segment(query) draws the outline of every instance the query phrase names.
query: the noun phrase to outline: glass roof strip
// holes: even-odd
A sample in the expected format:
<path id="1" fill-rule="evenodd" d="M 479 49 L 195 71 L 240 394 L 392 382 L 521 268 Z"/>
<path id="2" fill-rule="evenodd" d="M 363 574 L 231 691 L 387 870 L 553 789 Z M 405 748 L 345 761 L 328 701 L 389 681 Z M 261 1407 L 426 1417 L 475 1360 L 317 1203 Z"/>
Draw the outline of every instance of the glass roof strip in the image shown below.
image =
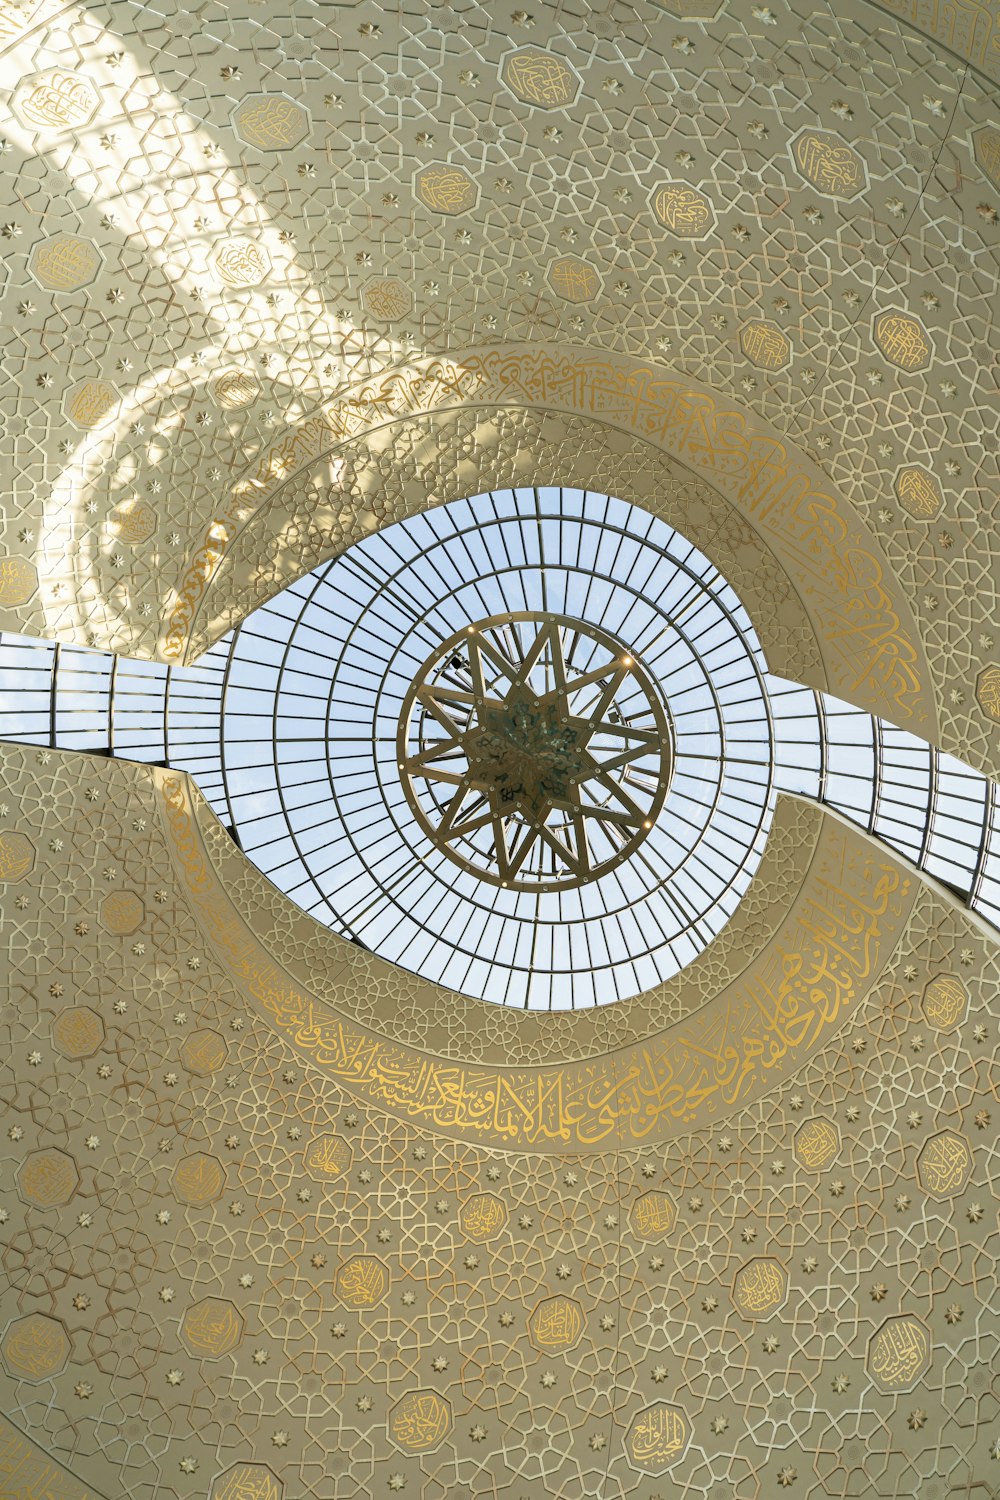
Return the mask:
<path id="1" fill-rule="evenodd" d="M 116 752 L 189 769 L 256 862 L 304 907 L 347 936 L 355 920 L 403 964 L 507 1004 L 559 1007 L 625 996 L 677 970 L 722 928 L 760 859 L 776 789 L 816 797 L 968 897 L 971 906 L 996 924 L 1000 899 L 1000 834 L 994 785 L 900 730 L 832 698 L 769 676 L 745 610 L 708 561 L 666 525 L 625 504 L 578 491 L 520 489 L 441 507 L 366 540 L 269 601 L 188 669 L 108 658 L 81 648 L 0 636 L 0 737 Z M 660 819 L 638 858 L 603 885 L 584 887 L 575 900 L 525 900 L 466 877 L 410 830 L 394 767 L 394 721 L 425 646 L 457 630 L 472 610 L 537 609 L 547 596 L 560 608 L 586 607 L 600 627 L 627 630 L 662 676 L 678 737 L 675 779 Z"/>

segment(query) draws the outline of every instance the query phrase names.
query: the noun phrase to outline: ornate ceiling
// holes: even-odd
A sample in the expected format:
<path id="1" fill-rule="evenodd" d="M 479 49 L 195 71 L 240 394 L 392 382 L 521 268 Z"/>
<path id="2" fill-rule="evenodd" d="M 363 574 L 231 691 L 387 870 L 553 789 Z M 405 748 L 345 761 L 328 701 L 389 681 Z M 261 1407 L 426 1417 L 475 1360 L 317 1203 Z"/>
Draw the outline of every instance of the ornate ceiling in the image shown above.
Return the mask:
<path id="1" fill-rule="evenodd" d="M 993 1497 L 1000 1489 L 997 1140 L 998 946 L 939 893 L 819 809 L 782 800 L 760 869 L 732 922 L 680 976 L 634 999 L 572 1016 L 506 1012 L 417 979 L 318 928 L 249 865 L 181 773 L 9 744 L 0 781 L 0 909 L 9 945 L 0 1138 L 0 1492 L 22 1500 L 272 1500 L 736 1497 Z M 662 515 L 714 560 L 745 600 L 772 668 L 904 725 L 994 776 L 1000 767 L 997 418 L 1000 10 L 991 3 L 795 6 L 709 0 L 557 5 L 235 3 L 75 6 L 29 0 L 0 5 L 3 98 L 0 629 L 188 663 L 282 585 L 385 523 L 497 484 L 592 484 Z"/>

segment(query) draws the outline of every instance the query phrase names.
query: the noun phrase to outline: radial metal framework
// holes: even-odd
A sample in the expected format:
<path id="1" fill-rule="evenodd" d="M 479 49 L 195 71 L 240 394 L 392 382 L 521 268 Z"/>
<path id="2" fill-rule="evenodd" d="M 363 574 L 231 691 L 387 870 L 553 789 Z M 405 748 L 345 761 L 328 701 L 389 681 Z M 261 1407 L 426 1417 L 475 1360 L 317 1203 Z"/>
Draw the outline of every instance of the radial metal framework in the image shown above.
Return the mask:
<path id="1" fill-rule="evenodd" d="M 404 702 L 398 737 L 399 768 L 409 803 L 425 833 L 460 867 L 501 887 L 530 891 L 569 889 L 600 877 L 631 857 L 652 828 L 666 797 L 672 757 L 669 717 L 654 684 L 626 647 L 601 631 L 569 617 L 523 612 L 498 616 L 465 627 L 440 646 L 422 666 Z"/>
<path id="2" fill-rule="evenodd" d="M 995 784 L 913 736 L 842 702 L 767 674 L 751 624 L 732 590 L 705 558 L 669 527 L 640 510 L 596 493 L 553 488 L 494 492 L 445 505 L 378 533 L 301 579 L 256 611 L 191 667 L 174 668 L 46 642 L 0 636 L 0 737 L 166 764 L 189 771 L 250 859 L 281 889 L 331 929 L 426 978 L 499 1003 L 544 1009 L 604 1003 L 646 990 L 690 963 L 730 917 L 760 860 L 776 793 L 794 791 L 834 810 L 949 887 L 995 928 L 1000 926 L 1000 801 Z M 465 847 L 473 869 L 456 862 L 457 841 L 435 834 L 447 805 L 446 783 L 419 777 L 419 816 L 399 739 L 401 721 L 415 728 L 408 755 L 437 730 L 416 703 L 415 682 L 433 683 L 469 624 L 517 614 L 578 621 L 589 640 L 625 645 L 637 668 L 621 681 L 639 695 L 619 702 L 627 718 L 648 692 L 670 718 L 670 757 L 665 795 L 648 831 L 619 863 L 559 889 L 538 889 L 538 873 L 559 874 L 527 854 L 513 884 L 489 879 L 488 845 Z M 507 650 L 511 663 L 531 649 L 528 633 Z"/>
<path id="3" fill-rule="evenodd" d="M 407 969 L 455 990 L 502 1004 L 551 1010 L 607 1003 L 649 989 L 691 963 L 732 915 L 762 855 L 774 803 L 772 732 L 760 647 L 740 600 L 706 557 L 665 523 L 634 506 L 595 492 L 548 487 L 495 491 L 440 506 L 379 532 L 284 589 L 188 669 L 103 658 L 65 647 L 51 663 L 64 686 L 73 683 L 41 725 L 45 738 L 188 769 L 249 858 L 300 906 L 336 931 Z M 579 622 L 596 642 L 606 635 L 640 663 L 655 700 L 669 708 L 670 782 L 650 828 L 619 863 L 602 859 L 593 879 L 555 890 L 506 887 L 459 865 L 430 835 L 413 809 L 399 765 L 398 736 L 404 705 L 425 663 L 469 623 L 518 614 L 560 616 Z"/>

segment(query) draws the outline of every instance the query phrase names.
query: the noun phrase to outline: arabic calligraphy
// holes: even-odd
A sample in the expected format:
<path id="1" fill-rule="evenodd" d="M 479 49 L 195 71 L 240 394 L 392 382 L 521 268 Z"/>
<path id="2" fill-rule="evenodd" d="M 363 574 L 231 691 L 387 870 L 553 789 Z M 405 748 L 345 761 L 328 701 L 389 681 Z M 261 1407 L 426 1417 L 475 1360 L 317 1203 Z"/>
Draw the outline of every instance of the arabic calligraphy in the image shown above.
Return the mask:
<path id="1" fill-rule="evenodd" d="M 67 417 L 75 424 L 89 431 L 97 427 L 118 407 L 119 397 L 117 390 L 107 382 L 98 380 L 89 380 L 75 387 L 67 396 L 65 407 Z"/>
<path id="2" fill-rule="evenodd" d="M 675 1217 L 674 1205 L 666 1194 L 658 1190 L 653 1190 L 642 1195 L 637 1199 L 630 1212 L 629 1219 L 632 1230 L 637 1237 L 645 1240 L 662 1239 L 672 1228 Z"/>
<path id="3" fill-rule="evenodd" d="M 130 935 L 138 929 L 145 915 L 144 903 L 136 893 L 128 890 L 120 890 L 109 893 L 103 900 L 100 908 L 102 924 L 111 935 Z"/>
<path id="4" fill-rule="evenodd" d="M 704 194 L 684 184 L 667 183 L 655 192 L 652 201 L 653 210 L 661 223 L 679 237 L 688 238 L 701 238 L 714 226 L 715 216 L 711 202 Z"/>
<path id="5" fill-rule="evenodd" d="M 386 1293 L 389 1279 L 385 1266 L 375 1256 L 354 1256 L 340 1267 L 335 1278 L 335 1292 L 345 1305 L 361 1308 L 374 1307 Z"/>
<path id="6" fill-rule="evenodd" d="M 964 1137 L 953 1131 L 946 1130 L 931 1137 L 925 1144 L 918 1157 L 917 1164 L 918 1179 L 925 1190 L 937 1197 L 950 1197 L 963 1189 L 971 1173 L 973 1163 L 971 1150 Z"/>
<path id="7" fill-rule="evenodd" d="M 253 372 L 239 369 L 232 369 L 224 372 L 211 383 L 210 389 L 216 401 L 226 410 L 239 410 L 252 404 L 260 394 L 260 386 Z"/>
<path id="8" fill-rule="evenodd" d="M 923 1010 L 928 1023 L 943 1031 L 951 1030 L 965 1018 L 969 1000 L 969 994 L 961 979 L 957 975 L 942 973 L 933 977 L 925 988 L 923 998 Z"/>
<path id="9" fill-rule="evenodd" d="M 478 197 L 478 190 L 474 181 L 462 167 L 447 165 L 433 165 L 422 169 L 416 174 L 415 185 L 416 194 L 427 207 L 442 214 L 459 214 L 474 206 Z"/>
<path id="10" fill-rule="evenodd" d="M 400 278 L 385 276 L 371 278 L 361 289 L 362 299 L 367 309 L 373 316 L 389 321 L 402 317 L 412 308 L 412 298 L 410 290 Z"/>
<path id="11" fill-rule="evenodd" d="M 626 1435 L 625 1444 L 626 1455 L 633 1467 L 645 1473 L 659 1474 L 682 1457 L 690 1441 L 691 1427 L 686 1415 L 679 1407 L 662 1401 L 648 1407 L 634 1419 Z"/>
<path id="12" fill-rule="evenodd" d="M 29 1154 L 25 1159 L 18 1174 L 18 1184 L 21 1195 L 25 1200 L 42 1208 L 60 1207 L 70 1200 L 79 1186 L 79 1175 L 74 1159 L 66 1153 L 54 1148 L 43 1148 Z"/>
<path id="13" fill-rule="evenodd" d="M 173 1191 L 180 1201 L 195 1206 L 204 1206 L 217 1200 L 221 1193 L 225 1182 L 225 1173 L 216 1159 L 205 1153 L 198 1152 L 186 1157 L 175 1166 L 172 1181 Z"/>
<path id="14" fill-rule="evenodd" d="M 583 1329 L 583 1310 L 578 1302 L 567 1296 L 558 1295 L 544 1299 L 536 1306 L 529 1319 L 528 1330 L 531 1341 L 538 1351 L 547 1352 L 572 1349 L 580 1339 Z"/>
<path id="15" fill-rule="evenodd" d="M 783 1304 L 788 1290 L 788 1276 L 783 1266 L 776 1260 L 764 1256 L 752 1260 L 739 1270 L 734 1281 L 733 1296 L 734 1303 L 745 1318 L 752 1319 L 766 1316 L 775 1311 Z"/>
<path id="16" fill-rule="evenodd" d="M 591 1150 L 607 1141 L 642 1142 L 751 1098 L 829 1033 L 858 1001 L 906 912 L 911 882 L 900 870 L 870 853 L 860 836 L 836 825 L 828 826 L 829 852 L 783 928 L 754 965 L 711 1006 L 644 1043 L 573 1065 L 509 1068 L 445 1061 L 361 1028 L 302 990 L 276 965 L 238 914 L 209 862 L 191 812 L 191 783 L 180 775 L 155 770 L 175 860 L 205 934 L 244 991 L 273 1026 L 327 1074 L 389 1112 L 433 1129 L 522 1148 Z M 340 974 L 346 979 L 356 958 L 345 946 Z"/>
<path id="17" fill-rule="evenodd" d="M 155 532 L 158 522 L 157 514 L 153 507 L 143 500 L 133 497 L 116 506 L 107 523 L 110 535 L 116 539 L 131 545 L 137 545 L 147 540 Z"/>
<path id="18" fill-rule="evenodd" d="M 874 319 L 873 330 L 874 342 L 889 363 L 908 372 L 924 369 L 931 362 L 932 346 L 920 323 L 915 318 L 897 311 L 889 311 L 879 315 Z"/>
<path id="19" fill-rule="evenodd" d="M 102 1500 L 97 1492 L 65 1470 L 0 1415 L 0 1494 L 13 1500 Z"/>
<path id="20" fill-rule="evenodd" d="M 388 1424 L 389 1436 L 401 1450 L 412 1453 L 420 1453 L 430 1451 L 441 1443 L 451 1429 L 452 1419 L 450 1404 L 435 1392 L 419 1390 L 408 1393 L 393 1409 Z"/>
<path id="21" fill-rule="evenodd" d="M 799 1162 L 809 1170 L 820 1171 L 829 1166 L 840 1150 L 841 1142 L 838 1128 L 828 1120 L 818 1117 L 804 1123 L 796 1133 L 793 1149 Z"/>
<path id="22" fill-rule="evenodd" d="M 465 1235 L 475 1243 L 484 1243 L 508 1223 L 508 1211 L 502 1200 L 493 1193 L 476 1194 L 464 1204 L 460 1212 L 460 1224 Z"/>
<path id="23" fill-rule="evenodd" d="M 67 72 L 55 71 L 29 84 L 15 105 L 15 112 L 27 126 L 42 129 L 76 127 L 88 123 L 96 111 L 100 100 L 97 89 L 87 78 Z"/>
<path id="24" fill-rule="evenodd" d="M 936 477 L 920 464 L 905 465 L 898 471 L 894 484 L 895 492 L 902 508 L 915 518 L 922 520 L 932 520 L 940 513 L 944 502 L 944 497 Z"/>
<path id="25" fill-rule="evenodd" d="M 1000 131 L 986 125 L 973 134 L 975 158 L 983 173 L 994 187 L 1000 187 Z"/>
<path id="26" fill-rule="evenodd" d="M 330 1180 L 342 1175 L 350 1165 L 352 1153 L 347 1143 L 327 1134 L 311 1142 L 304 1155 L 304 1166 L 307 1172 L 317 1180 Z"/>
<path id="27" fill-rule="evenodd" d="M 66 1007 L 55 1019 L 52 1026 L 52 1038 L 54 1046 L 65 1056 L 74 1059 L 92 1056 L 98 1049 L 105 1037 L 104 1025 L 100 1016 L 87 1006 Z"/>
<path id="28" fill-rule="evenodd" d="M 0 830 L 0 882 L 16 883 L 30 873 L 34 865 L 35 854 L 34 847 L 27 836 L 16 830 Z M 3 573 L 0 568 L 0 594 L 2 594 Z"/>
<path id="29" fill-rule="evenodd" d="M 601 280 L 596 270 L 580 257 L 568 256 L 561 257 L 552 263 L 548 272 L 548 278 L 553 289 L 563 299 L 572 303 L 582 303 L 592 300 L 600 290 Z"/>
<path id="30" fill-rule="evenodd" d="M 740 346 L 747 359 L 758 368 L 772 371 L 784 368 L 791 356 L 791 343 L 781 329 L 771 321 L 762 320 L 749 323 L 740 330 Z"/>
<path id="31" fill-rule="evenodd" d="M 20 1379 L 35 1382 L 48 1378 L 63 1368 L 69 1356 L 70 1344 L 62 1323 L 43 1314 L 32 1313 L 12 1323 L 3 1341 L 2 1350 L 3 1359 L 11 1374 Z"/>
<path id="32" fill-rule="evenodd" d="M 34 246 L 29 256 L 28 267 L 35 280 L 47 290 L 68 291 L 76 290 L 93 280 L 102 264 L 102 257 L 96 247 L 90 240 L 66 233 L 58 233 Z"/>
<path id="33" fill-rule="evenodd" d="M 978 705 L 985 716 L 995 722 L 1000 723 L 1000 666 L 991 663 L 978 674 L 976 685 L 976 697 Z"/>
<path id="34" fill-rule="evenodd" d="M 220 1298 L 208 1297 L 190 1307 L 182 1319 L 180 1334 L 192 1353 L 203 1358 L 218 1358 L 233 1349 L 240 1341 L 243 1331 L 243 1319 L 231 1303 Z"/>
<path id="35" fill-rule="evenodd" d="M 227 1058 L 227 1049 L 225 1041 L 219 1033 L 209 1029 L 199 1029 L 186 1038 L 180 1049 L 180 1055 L 183 1065 L 191 1072 L 201 1076 L 209 1076 L 220 1068 Z"/>
<path id="36" fill-rule="evenodd" d="M 267 1467 L 259 1464 L 241 1463 L 231 1468 L 216 1480 L 210 1494 L 210 1500 L 282 1500 L 283 1486 Z"/>
<path id="37" fill-rule="evenodd" d="M 271 271 L 271 261 L 265 249 L 251 240 L 238 237 L 223 242 L 214 253 L 213 260 L 221 280 L 227 285 L 235 289 L 252 287 L 260 284 Z"/>
<path id="38" fill-rule="evenodd" d="M 795 138 L 791 148 L 792 159 L 800 172 L 818 191 L 834 196 L 854 197 L 866 184 L 864 163 L 854 150 L 832 132 L 806 129 Z"/>
<path id="39" fill-rule="evenodd" d="M 262 150 L 279 151 L 298 144 L 309 131 L 309 117 L 304 108 L 282 94 L 253 96 L 239 105 L 233 113 L 234 128 L 244 140 Z"/>
<path id="40" fill-rule="evenodd" d="M 806 603 L 822 625 L 832 689 L 899 723 L 925 714 L 924 654 L 877 546 L 847 506 L 823 487 L 780 439 L 754 427 L 748 414 L 722 406 L 711 393 L 694 389 L 654 366 L 573 352 L 509 348 L 473 352 L 458 360 L 431 359 L 367 380 L 274 442 L 234 486 L 231 505 L 217 524 L 245 525 L 287 480 L 333 448 L 388 421 L 470 404 L 505 403 L 573 410 L 622 427 L 662 447 L 715 484 L 761 528 L 793 576 Z M 167 629 L 164 656 L 179 659 L 210 578 L 216 573 L 225 549 L 211 546 L 212 533 L 183 576 Z"/>
<path id="41" fill-rule="evenodd" d="M 545 108 L 561 107 L 573 102 L 581 82 L 565 60 L 543 49 L 537 48 L 523 48 L 509 56 L 501 69 L 501 78 L 516 96 L 524 102 Z"/>
<path id="42" fill-rule="evenodd" d="M 931 1354 L 930 1337 L 924 1325 L 915 1317 L 903 1315 L 888 1319 L 870 1341 L 867 1360 L 868 1373 L 879 1388 L 885 1392 L 910 1391 L 930 1366 Z"/>

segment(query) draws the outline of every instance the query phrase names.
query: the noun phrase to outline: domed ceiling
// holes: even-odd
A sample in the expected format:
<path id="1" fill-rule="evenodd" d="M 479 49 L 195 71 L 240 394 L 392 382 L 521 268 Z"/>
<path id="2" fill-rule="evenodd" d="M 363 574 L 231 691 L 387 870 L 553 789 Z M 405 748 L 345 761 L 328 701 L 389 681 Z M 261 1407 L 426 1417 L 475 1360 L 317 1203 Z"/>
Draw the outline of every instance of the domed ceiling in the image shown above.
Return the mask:
<path id="1" fill-rule="evenodd" d="M 984 911 L 989 837 L 1000 843 L 997 279 L 1000 208 L 1000 10 L 991 2 L 794 5 L 733 0 L 407 4 L 144 4 L 1 3 L 3 340 L 0 631 L 47 644 L 45 725 L 28 723 L 28 679 L 1 650 L 0 895 L 8 986 L 0 1076 L 0 1492 L 17 1500 L 383 1500 L 620 1500 L 995 1496 L 1000 1488 L 997 1153 L 1000 950 Z M 314 570 L 364 568 L 404 525 L 429 538 L 466 498 L 537 492 L 596 492 L 685 542 L 746 610 L 753 654 L 827 726 L 874 725 L 863 806 L 830 789 L 834 759 L 770 786 L 746 891 L 680 962 L 577 1010 L 520 1009 L 429 967 L 402 934 L 393 953 L 315 917 L 256 851 L 170 736 L 254 609 L 277 620 Z M 525 598 L 513 637 L 488 591 L 433 644 L 397 632 L 413 677 L 396 751 L 412 813 L 463 881 L 578 884 L 582 931 L 594 842 L 550 819 L 551 788 L 524 772 L 542 742 L 576 786 L 602 749 L 604 879 L 620 839 L 646 859 L 685 752 L 680 709 L 568 588 L 557 604 Z M 922 749 L 925 806 L 961 823 L 954 756 L 977 774 L 966 881 L 933 866 L 931 812 L 912 850 L 885 811 L 909 774 L 903 744 Z M 115 654 L 93 724 L 156 704 L 163 752 L 66 735 L 59 695 L 82 649 Z M 496 807 L 484 825 L 443 798 L 454 741 L 477 791 L 508 787 L 535 842 L 522 867 Z M 565 683 L 578 648 L 581 679 L 612 681 L 585 722 Z M 474 575 L 456 564 L 436 596 L 456 602 Z M 628 775 L 648 777 L 648 801 L 627 800 Z M 483 659 L 514 685 L 486 692 Z"/>

